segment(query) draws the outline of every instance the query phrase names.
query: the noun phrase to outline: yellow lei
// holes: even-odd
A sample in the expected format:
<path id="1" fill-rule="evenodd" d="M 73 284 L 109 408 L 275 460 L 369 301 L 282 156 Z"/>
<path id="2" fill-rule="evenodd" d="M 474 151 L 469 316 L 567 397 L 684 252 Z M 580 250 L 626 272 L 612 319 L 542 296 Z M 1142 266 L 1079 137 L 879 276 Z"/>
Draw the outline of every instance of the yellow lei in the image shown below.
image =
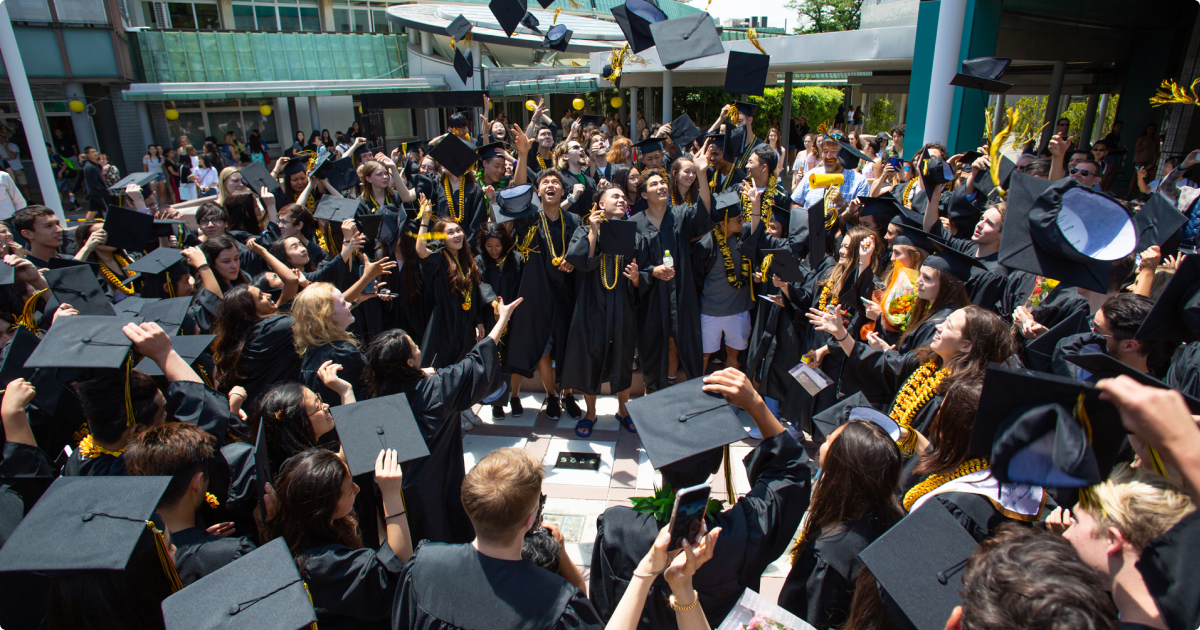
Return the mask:
<path id="1" fill-rule="evenodd" d="M 623 256 L 621 255 L 612 256 L 615 262 L 614 267 L 614 272 L 611 285 L 608 280 L 606 260 L 611 256 L 607 254 L 601 254 L 601 270 L 602 284 L 606 290 L 613 290 L 616 286 L 621 275 L 621 264 Z"/>
<path id="2" fill-rule="evenodd" d="M 935 361 L 931 360 L 920 367 L 905 381 L 895 399 L 890 415 L 901 427 L 908 429 L 908 436 L 898 443 L 902 453 L 906 458 L 914 453 L 916 442 L 916 433 L 912 428 L 911 422 L 919 411 L 933 398 L 940 383 L 951 372 L 947 367 L 937 371 Z"/>
<path id="3" fill-rule="evenodd" d="M 126 286 L 107 265 L 101 262 L 100 269 L 103 275 L 114 288 L 129 297 L 135 293 L 135 289 L 131 286 Z M 118 254 L 114 253 L 113 257 L 116 263 L 123 269 L 128 266 L 132 262 L 123 258 Z"/>
<path id="4" fill-rule="evenodd" d="M 914 187 L 917 181 L 916 176 L 906 184 L 902 194 L 902 204 L 906 207 L 911 208 L 911 196 L 912 196 Z"/>
<path id="5" fill-rule="evenodd" d="M 561 214 L 560 209 L 560 249 L 556 252 L 553 242 L 547 220 L 544 211 L 539 213 L 540 222 L 545 234 L 551 260 L 552 266 L 557 267 L 562 263 L 565 257 L 566 246 L 565 239 L 565 219 Z"/>
<path id="6" fill-rule="evenodd" d="M 775 176 L 771 175 L 768 179 L 766 186 L 760 198 L 760 214 L 764 222 L 770 223 L 773 205 L 773 201 L 777 192 L 777 181 Z M 751 221 L 752 207 L 753 205 L 749 199 L 744 196 L 742 198 L 742 205 L 744 212 L 744 221 Z"/>
<path id="7" fill-rule="evenodd" d="M 722 257 L 727 281 L 733 288 L 740 289 L 744 284 L 743 279 L 739 277 L 736 269 L 733 263 L 732 256 L 727 240 L 722 230 L 718 225 L 713 231 L 714 238 L 719 247 Z M 752 281 L 750 259 L 744 255 L 741 260 L 742 273 Z"/>
<path id="8" fill-rule="evenodd" d="M 111 451 L 94 443 L 93 437 L 89 434 L 82 439 L 77 448 L 81 456 L 85 459 L 95 459 L 103 455 L 110 455 L 114 457 L 119 457 L 125 452 L 125 448 L 118 451 Z"/>
<path id="9" fill-rule="evenodd" d="M 823 288 L 819 298 L 818 306 L 818 310 L 824 311 L 829 306 L 835 306 L 839 304 L 837 296 L 831 296 L 831 283 L 827 283 Z"/>
<path id="10" fill-rule="evenodd" d="M 449 217 L 456 223 L 462 224 L 465 213 L 465 194 L 466 182 L 460 180 L 458 207 L 458 212 L 456 213 L 450 186 L 448 178 L 443 178 L 443 183 L 445 191 Z"/>
<path id="11" fill-rule="evenodd" d="M 931 475 L 926 479 L 909 490 L 904 496 L 903 505 L 905 511 L 909 511 L 916 502 L 923 496 L 943 485 L 955 479 L 983 470 L 990 468 L 990 462 L 985 458 L 975 458 L 964 463 L 949 473 Z"/>

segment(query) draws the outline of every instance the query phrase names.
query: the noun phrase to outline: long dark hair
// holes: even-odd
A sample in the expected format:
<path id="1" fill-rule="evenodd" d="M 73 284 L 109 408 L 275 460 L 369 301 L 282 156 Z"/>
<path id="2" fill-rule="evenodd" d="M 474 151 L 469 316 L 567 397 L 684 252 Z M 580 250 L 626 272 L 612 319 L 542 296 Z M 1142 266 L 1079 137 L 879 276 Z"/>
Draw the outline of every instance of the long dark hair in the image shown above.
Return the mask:
<path id="1" fill-rule="evenodd" d="M 489 222 L 481 225 L 475 239 L 475 246 L 481 257 L 486 261 L 488 257 L 485 246 L 486 241 L 492 238 L 496 238 L 500 241 L 502 249 L 501 260 L 511 251 L 514 244 L 514 239 L 509 232 L 498 224 Z"/>
<path id="2" fill-rule="evenodd" d="M 969 459 L 969 448 L 976 410 L 979 405 L 983 381 L 976 379 L 960 380 L 949 388 L 930 427 L 928 437 L 932 448 L 922 454 L 914 471 L 915 475 L 936 474 L 952 471 Z"/>
<path id="3" fill-rule="evenodd" d="M 292 268 L 286 249 L 286 242 L 288 238 L 297 238 L 295 237 L 283 237 L 272 243 L 268 250 L 270 254 L 288 266 Z M 304 266 L 302 271 L 307 272 L 311 272 L 316 271 L 317 267 L 310 256 L 308 261 Z"/>
<path id="4" fill-rule="evenodd" d="M 259 397 L 249 417 L 252 431 L 257 432 L 259 424 L 264 423 L 264 436 L 267 441 L 268 456 L 272 466 L 272 472 L 277 473 L 287 459 L 300 452 L 317 447 L 317 438 L 311 424 L 304 399 L 304 386 L 294 382 L 275 383 Z"/>
<path id="5" fill-rule="evenodd" d="M 694 169 L 696 168 L 694 162 L 690 159 L 681 157 L 674 160 L 670 166 L 670 171 L 671 193 L 678 193 L 678 189 L 679 174 L 684 167 L 685 162 L 692 163 Z M 683 195 L 684 198 L 678 201 L 686 204 L 698 199 L 699 193 L 699 178 L 697 172 L 697 177 L 688 189 Z"/>
<path id="6" fill-rule="evenodd" d="M 839 527 L 869 515 L 887 529 L 905 515 L 897 496 L 902 463 L 901 455 L 895 443 L 883 429 L 874 423 L 854 419 L 842 426 L 836 438 L 829 443 L 820 477 L 813 492 L 805 538 L 805 542 L 811 542 Z"/>
<path id="7" fill-rule="evenodd" d="M 956 277 L 939 269 L 931 269 L 938 279 L 939 285 L 938 296 L 931 302 L 927 301 L 918 297 L 911 308 L 909 321 L 901 338 L 901 341 L 909 334 L 918 329 L 920 325 L 937 313 L 945 308 L 959 309 L 971 303 L 963 282 Z"/>
<path id="8" fill-rule="evenodd" d="M 418 263 L 419 257 L 416 251 L 416 236 L 411 230 L 402 229 L 396 246 L 404 263 L 398 274 L 404 298 L 410 301 L 420 300 L 423 293 L 423 281 Z"/>
<path id="9" fill-rule="evenodd" d="M 213 265 L 222 252 L 229 249 L 237 249 L 237 241 L 226 233 L 216 237 L 210 238 L 200 244 L 200 248 L 210 266 Z M 227 292 L 233 287 L 247 285 L 250 281 L 249 275 L 239 267 L 239 278 L 229 282 L 213 269 L 213 274 L 223 291 Z"/>
<path id="10" fill-rule="evenodd" d="M 409 366 L 408 361 L 415 356 L 415 343 L 405 331 L 395 328 L 377 335 L 370 343 L 365 351 L 366 363 L 363 373 L 363 379 L 369 386 L 373 398 L 391 395 L 405 391 L 412 382 L 424 378 L 425 374 L 419 367 Z"/>
<path id="11" fill-rule="evenodd" d="M 632 206 L 641 196 L 640 191 L 636 189 L 631 192 L 629 189 L 628 182 L 631 171 L 631 168 L 622 166 L 613 173 L 612 182 L 620 187 L 622 191 L 626 194 L 628 203 Z"/>
<path id="12" fill-rule="evenodd" d="M 447 277 L 451 290 L 460 295 L 464 295 L 474 286 L 478 286 L 481 281 L 481 277 L 468 243 L 464 240 L 463 245 L 456 254 L 452 254 L 449 247 L 444 247 L 439 255 L 445 256 L 446 262 L 453 262 L 457 268 L 457 272 Z M 433 227 L 433 232 L 444 233 L 446 228 L 452 221 L 443 219 L 436 222 Z"/>
<path id="13" fill-rule="evenodd" d="M 241 355 L 253 329 L 260 320 L 256 307 L 256 301 L 248 286 L 240 284 L 226 292 L 220 303 L 215 321 L 212 328 L 215 337 L 212 354 L 216 370 L 216 383 L 220 389 L 227 391 L 235 385 L 241 377 L 238 370 Z"/>
<path id="14" fill-rule="evenodd" d="M 356 515 L 352 512 L 343 518 L 335 519 L 334 515 L 346 480 L 350 475 L 348 468 L 336 453 L 320 449 L 311 449 L 293 456 L 284 464 L 272 483 L 278 497 L 279 505 L 276 517 L 266 524 L 265 539 L 272 540 L 281 536 L 285 539 L 301 570 L 305 568 L 305 550 L 315 547 L 337 544 L 354 549 L 363 547 Z"/>
<path id="15" fill-rule="evenodd" d="M 255 196 L 251 191 L 246 190 L 234 193 L 225 199 L 224 208 L 228 218 L 226 227 L 228 231 L 239 230 L 255 235 L 262 231 L 257 213 L 258 208 Z"/>
<path id="16" fill-rule="evenodd" d="M 969 305 L 959 309 L 964 313 L 965 321 L 962 337 L 971 344 L 969 351 L 950 360 L 945 366 L 950 368 L 951 374 L 942 380 L 937 392 L 944 395 L 958 382 L 974 380 L 982 381 L 988 363 L 1003 363 L 1016 352 L 1016 346 L 1011 337 L 1009 325 L 993 312 L 975 305 Z M 927 345 L 915 350 L 914 355 L 922 363 L 933 359 L 940 368 L 943 360 Z"/>

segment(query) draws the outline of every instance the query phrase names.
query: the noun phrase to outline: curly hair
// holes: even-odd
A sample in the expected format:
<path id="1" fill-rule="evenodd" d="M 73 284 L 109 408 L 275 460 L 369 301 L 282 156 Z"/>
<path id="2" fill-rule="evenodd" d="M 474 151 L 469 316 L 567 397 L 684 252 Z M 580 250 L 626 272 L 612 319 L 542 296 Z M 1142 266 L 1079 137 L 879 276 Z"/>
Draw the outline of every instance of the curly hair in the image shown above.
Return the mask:
<path id="1" fill-rule="evenodd" d="M 450 248 L 445 246 L 439 254 L 444 256 L 447 263 L 447 270 L 451 264 L 457 267 L 457 272 L 448 277 L 448 281 L 453 292 L 463 296 L 475 286 L 481 284 L 481 276 L 470 248 L 465 244 L 455 253 L 451 253 Z M 443 219 L 438 221 L 433 225 L 432 232 L 439 233 L 444 233 L 447 226 L 454 222 Z"/>
<path id="2" fill-rule="evenodd" d="M 366 363 L 363 373 L 363 379 L 369 386 L 372 397 L 382 397 L 402 392 L 412 382 L 427 377 L 419 366 L 411 366 L 408 361 L 416 356 L 416 344 L 405 331 L 395 328 L 380 334 L 373 338 L 365 351 Z"/>
<path id="3" fill-rule="evenodd" d="M 215 336 L 212 355 L 216 369 L 216 383 L 221 390 L 227 391 L 239 382 L 241 376 L 238 368 L 241 356 L 251 332 L 261 319 L 257 312 L 255 299 L 248 285 L 240 285 L 232 288 L 222 298 L 212 329 Z"/>
<path id="4" fill-rule="evenodd" d="M 337 453 L 319 449 L 312 449 L 297 454 L 287 461 L 271 483 L 280 501 L 277 516 L 266 524 L 265 539 L 270 540 L 283 536 L 303 575 L 307 558 L 305 551 L 312 548 L 336 544 L 355 549 L 363 547 L 356 515 L 352 512 L 344 517 L 335 519 L 334 514 L 342 495 L 343 487 L 350 476 L 349 469 Z"/>
<path id="5" fill-rule="evenodd" d="M 358 347 L 359 343 L 352 333 L 334 324 L 334 292 L 338 290 L 334 285 L 324 282 L 318 282 L 309 286 L 296 297 L 292 306 L 292 315 L 295 322 L 293 328 L 294 343 L 298 353 L 302 356 L 308 348 L 324 345 L 336 341 L 346 341 Z"/>

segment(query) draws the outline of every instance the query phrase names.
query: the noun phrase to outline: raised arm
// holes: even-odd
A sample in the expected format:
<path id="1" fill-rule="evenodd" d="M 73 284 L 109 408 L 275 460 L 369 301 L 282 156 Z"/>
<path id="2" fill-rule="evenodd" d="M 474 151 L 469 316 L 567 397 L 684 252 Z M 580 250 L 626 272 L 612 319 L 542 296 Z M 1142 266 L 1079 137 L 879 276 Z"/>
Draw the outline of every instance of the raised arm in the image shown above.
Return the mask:
<path id="1" fill-rule="evenodd" d="M 195 268 L 200 278 L 202 287 L 207 290 L 218 296 L 222 295 L 222 291 L 218 282 L 202 251 L 197 247 L 188 247 L 181 252 L 191 268 Z"/>
<path id="2" fill-rule="evenodd" d="M 191 367 L 173 348 L 171 339 L 156 322 L 146 322 L 139 325 L 131 323 L 125 325 L 122 330 L 133 343 L 139 353 L 149 358 L 158 365 L 169 382 L 184 381 L 204 384 L 202 380 Z"/>
<path id="3" fill-rule="evenodd" d="M 518 126 L 513 125 L 511 131 L 514 141 L 515 148 L 517 151 L 517 163 L 514 168 L 513 179 L 513 185 L 518 186 L 527 183 L 528 177 L 528 154 L 532 146 L 532 142 L 527 134 L 523 133 Z"/>
<path id="4" fill-rule="evenodd" d="M 246 245 L 252 253 L 261 257 L 267 264 L 273 272 L 277 274 L 284 285 L 283 291 L 278 301 L 280 305 L 293 299 L 298 291 L 299 281 L 295 271 L 273 256 L 268 250 L 257 243 L 257 239 L 252 238 L 247 240 Z"/>
<path id="5" fill-rule="evenodd" d="M 427 246 L 427 242 L 432 212 L 431 205 L 422 192 L 420 195 L 419 230 L 416 241 L 416 253 L 422 259 L 427 258 L 431 253 Z"/>

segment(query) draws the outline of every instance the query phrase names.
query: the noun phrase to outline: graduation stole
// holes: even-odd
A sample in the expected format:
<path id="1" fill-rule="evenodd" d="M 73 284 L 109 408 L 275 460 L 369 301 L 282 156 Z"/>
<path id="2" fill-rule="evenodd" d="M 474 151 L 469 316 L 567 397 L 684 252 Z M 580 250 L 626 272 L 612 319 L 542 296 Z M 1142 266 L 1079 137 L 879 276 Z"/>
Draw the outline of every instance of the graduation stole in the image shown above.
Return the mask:
<path id="1" fill-rule="evenodd" d="M 916 444 L 916 433 L 912 428 L 911 423 L 918 413 L 934 396 L 939 385 L 951 372 L 948 368 L 937 369 L 936 360 L 930 360 L 913 372 L 905 382 L 898 393 L 889 416 L 908 431 L 908 436 L 897 443 L 903 456 L 908 457 L 913 454 Z"/>
<path id="2" fill-rule="evenodd" d="M 717 178 L 722 176 L 719 168 L 714 167 L 714 173 L 709 182 L 710 192 L 724 192 L 733 178 L 734 171 L 731 167 L 729 174 L 724 177 L 718 189 Z"/>
<path id="3" fill-rule="evenodd" d="M 547 169 L 547 166 L 545 160 L 541 155 L 540 150 L 535 153 L 535 157 L 540 168 L 540 171 L 543 171 Z"/>
<path id="4" fill-rule="evenodd" d="M 462 265 L 446 250 L 445 255 L 449 257 L 456 266 L 456 273 L 463 278 L 468 280 L 468 285 L 463 294 L 462 310 L 469 311 L 472 303 L 472 293 L 475 286 L 469 282 L 469 277 L 463 272 Z"/>
<path id="5" fill-rule="evenodd" d="M 730 248 L 726 237 L 723 232 L 722 226 L 716 226 L 713 231 L 714 238 L 717 243 L 722 255 L 727 281 L 734 289 L 741 289 L 744 285 L 743 275 L 753 284 L 750 258 L 742 255 L 740 274 L 733 262 Z"/>
<path id="6" fill-rule="evenodd" d="M 535 249 L 531 244 L 538 230 L 538 226 L 531 226 L 526 232 L 523 238 L 519 241 L 515 242 L 513 248 L 524 257 L 528 259 L 529 255 L 533 253 L 540 253 L 540 250 Z"/>
<path id="7" fill-rule="evenodd" d="M 777 180 L 775 176 L 770 175 L 760 199 L 760 214 L 763 220 L 769 224 L 772 214 L 773 202 L 778 192 L 777 187 Z M 753 205 L 750 199 L 742 195 L 742 204 L 745 221 L 750 221 L 751 219 Z"/>
<path id="8" fill-rule="evenodd" d="M 909 490 L 904 496 L 903 504 L 905 511 L 910 511 L 917 500 L 932 491 L 955 479 L 983 470 L 990 468 L 990 462 L 985 458 L 974 458 L 960 465 L 952 471 L 945 473 L 933 474 Z"/>
<path id="9" fill-rule="evenodd" d="M 670 193 L 670 198 L 669 200 L 671 205 L 676 205 L 675 195 L 675 191 L 672 186 Z M 688 204 L 692 204 L 695 203 L 695 199 L 688 199 L 684 196 L 683 201 Z"/>
<path id="10" fill-rule="evenodd" d="M 455 213 L 455 206 L 448 177 L 443 177 L 443 183 L 448 210 L 449 218 L 455 222 L 461 225 L 465 214 L 465 195 L 466 181 L 460 179 L 459 188 L 458 211 Z"/>

